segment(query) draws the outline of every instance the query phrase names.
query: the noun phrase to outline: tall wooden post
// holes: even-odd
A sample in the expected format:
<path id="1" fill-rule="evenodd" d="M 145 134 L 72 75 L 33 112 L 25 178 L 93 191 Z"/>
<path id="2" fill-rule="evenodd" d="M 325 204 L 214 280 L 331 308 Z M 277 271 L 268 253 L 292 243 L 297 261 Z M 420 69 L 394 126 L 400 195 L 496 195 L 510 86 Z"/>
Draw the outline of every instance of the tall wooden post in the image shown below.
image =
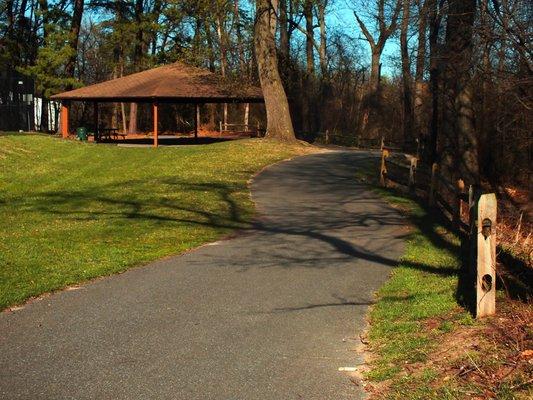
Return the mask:
<path id="1" fill-rule="evenodd" d="M 198 128 L 200 125 L 200 105 L 198 104 L 196 104 L 196 122 L 194 126 L 194 137 L 197 138 L 198 136 Z"/>
<path id="2" fill-rule="evenodd" d="M 200 123 L 200 109 L 199 104 L 195 104 L 195 128 L 194 137 L 197 138 L 198 136 L 198 130 Z"/>
<path id="3" fill-rule="evenodd" d="M 461 229 L 462 205 L 462 199 L 465 187 L 465 182 L 461 179 L 456 180 L 456 189 L 454 202 L 453 207 L 453 215 L 452 217 L 454 226 L 459 230 Z"/>
<path id="4" fill-rule="evenodd" d="M 409 176 L 409 190 L 414 193 L 416 192 L 416 184 L 415 180 L 416 178 L 417 158 L 416 157 L 412 157 L 410 161 Z"/>
<path id="5" fill-rule="evenodd" d="M 380 171 L 380 182 L 381 186 L 386 186 L 386 173 L 387 175 L 386 163 L 385 159 L 389 156 L 389 151 L 386 149 L 382 149 L 382 153 Z"/>
<path id="6" fill-rule="evenodd" d="M 69 132 L 69 103 L 65 101 L 63 101 L 61 105 L 61 134 L 63 138 L 68 138 Z"/>
<path id="7" fill-rule="evenodd" d="M 158 105 L 157 101 L 154 101 L 153 106 L 153 125 L 154 123 L 153 130 L 153 145 L 154 147 L 158 147 Z"/>
<path id="8" fill-rule="evenodd" d="M 96 143 L 99 139 L 99 111 L 98 104 L 97 102 L 93 102 L 93 114 L 94 134 L 94 140 Z"/>
<path id="9" fill-rule="evenodd" d="M 244 123 L 246 131 L 250 131 L 249 126 L 249 113 L 250 103 L 245 103 L 244 110 Z"/>
<path id="10" fill-rule="evenodd" d="M 432 164 L 431 175 L 430 188 L 428 196 L 428 202 L 430 207 L 433 207 L 435 204 L 435 199 L 436 193 L 438 189 L 437 185 L 438 183 L 437 176 L 438 170 L 438 166 L 437 162 Z"/>
<path id="11" fill-rule="evenodd" d="M 476 291 L 476 318 L 495 314 L 496 276 L 496 228 L 497 206 L 496 197 L 494 193 L 480 195 L 477 207 L 477 236 L 471 239 L 477 241 L 477 251 L 476 264 L 477 268 Z"/>

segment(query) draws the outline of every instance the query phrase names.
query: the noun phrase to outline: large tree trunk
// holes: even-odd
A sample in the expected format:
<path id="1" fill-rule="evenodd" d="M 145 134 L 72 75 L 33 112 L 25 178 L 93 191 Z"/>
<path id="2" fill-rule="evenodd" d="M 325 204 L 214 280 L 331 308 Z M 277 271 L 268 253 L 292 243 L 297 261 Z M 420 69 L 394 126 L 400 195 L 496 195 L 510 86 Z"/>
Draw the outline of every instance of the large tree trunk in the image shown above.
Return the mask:
<path id="1" fill-rule="evenodd" d="M 218 40 L 219 38 L 220 58 L 221 74 L 224 79 L 226 76 L 228 63 L 227 58 L 227 53 L 226 34 L 221 15 L 220 16 L 221 11 L 219 11 L 216 20 L 217 32 Z M 223 122 L 225 126 L 228 122 L 227 118 L 228 116 L 228 104 L 224 102 L 223 107 Z"/>
<path id="2" fill-rule="evenodd" d="M 280 47 L 281 65 L 283 66 L 287 65 L 289 59 L 290 49 L 290 45 L 288 27 L 287 4 L 287 0 L 279 0 L 279 18 L 280 40 Z"/>
<path id="3" fill-rule="evenodd" d="M 472 46 L 473 27 L 476 8 L 476 0 L 450 0 L 446 36 L 445 85 L 445 102 L 443 126 L 443 171 L 450 177 L 465 179 L 468 183 L 479 183 L 478 144 L 474 126 L 474 115 L 472 101 L 471 68 L 473 51 Z"/>
<path id="4" fill-rule="evenodd" d="M 135 0 L 134 11 L 135 9 L 135 21 L 137 25 L 136 39 L 135 42 L 133 58 L 134 70 L 138 71 L 142 69 L 143 53 L 144 32 L 142 23 L 144 7 L 144 0 Z M 129 126 L 128 133 L 137 133 L 138 129 L 137 123 L 138 119 L 138 107 L 137 103 L 130 103 L 129 122 Z"/>
<path id="5" fill-rule="evenodd" d="M 480 169 L 484 176 L 491 176 L 491 165 L 493 165 L 492 154 L 491 137 L 495 132 L 493 131 L 494 121 L 490 114 L 490 108 L 492 89 L 492 67 L 490 57 L 491 47 L 493 42 L 491 39 L 493 33 L 490 24 L 489 26 L 488 0 L 481 0 L 480 9 L 480 24 L 481 26 L 480 39 L 482 47 L 482 66 L 479 77 L 483 83 L 482 84 L 481 114 L 479 120 L 479 155 Z"/>
<path id="6" fill-rule="evenodd" d="M 236 28 L 237 44 L 237 48 L 239 63 L 239 71 L 242 77 L 245 73 L 245 60 L 243 44 L 243 39 L 240 20 L 239 0 L 235 0 L 234 7 L 234 21 Z"/>
<path id="7" fill-rule="evenodd" d="M 427 144 L 428 142 L 427 128 L 424 123 L 425 119 L 423 115 L 424 97 L 424 78 L 426 51 L 426 47 L 427 13 L 429 0 L 424 0 L 423 4 L 420 5 L 419 10 L 418 35 L 418 39 L 414 91 L 414 107 L 413 111 L 414 115 L 414 134 L 422 143 Z"/>
<path id="8" fill-rule="evenodd" d="M 303 11 L 306 23 L 306 74 L 303 80 L 303 85 L 301 85 L 302 92 L 302 114 L 303 124 L 302 128 L 304 132 L 311 133 L 314 129 L 312 120 L 313 118 L 313 101 L 315 100 L 314 91 L 315 81 L 314 76 L 315 72 L 314 63 L 314 40 L 313 5 L 311 0 L 305 0 Z"/>
<path id="9" fill-rule="evenodd" d="M 380 61 L 382 48 L 376 47 L 372 48 L 371 61 L 371 69 L 370 78 L 369 82 L 370 90 L 373 93 L 377 92 L 379 87 L 380 81 Z"/>
<path id="10" fill-rule="evenodd" d="M 371 49 L 371 71 L 369 83 L 369 90 L 363 101 L 362 114 L 362 118 L 360 122 L 360 130 L 361 134 L 367 137 L 375 137 L 381 129 L 380 124 L 382 121 L 380 109 L 382 105 L 380 89 L 380 59 L 386 42 L 396 29 L 399 15 L 402 8 L 402 0 L 396 0 L 394 7 L 389 16 L 390 24 L 386 24 L 387 14 L 384 0 L 377 0 L 377 16 L 379 37 L 378 35 L 377 41 L 367 28 L 365 23 L 358 15 L 356 11 L 353 12 L 357 22 Z"/>
<path id="11" fill-rule="evenodd" d="M 38 2 L 42 18 L 43 34 L 43 47 L 47 46 L 48 32 L 48 26 L 49 22 L 48 13 L 48 0 L 39 0 Z M 50 130 L 49 125 L 49 102 L 47 98 L 45 98 L 44 93 L 41 93 L 42 102 L 41 105 L 41 116 L 39 130 L 44 132 L 48 132 Z"/>
<path id="12" fill-rule="evenodd" d="M 206 36 L 206 40 L 208 53 L 207 55 L 208 63 L 208 67 L 211 72 L 215 72 L 215 53 L 213 39 L 210 25 L 205 19 L 204 21 L 204 28 Z"/>
<path id="13" fill-rule="evenodd" d="M 326 26 L 326 22 L 325 17 L 327 0 L 323 0 L 318 2 L 318 17 L 320 33 L 319 57 L 322 76 L 325 77 L 327 73 L 327 45 Z"/>
<path id="14" fill-rule="evenodd" d="M 408 33 L 410 13 L 410 6 L 411 0 L 403 0 L 403 13 L 400 36 L 403 86 L 403 135 L 404 141 L 409 142 L 413 139 L 413 132 L 412 97 L 412 80 L 408 47 Z"/>
<path id="15" fill-rule="evenodd" d="M 430 3 L 428 5 L 430 16 L 430 34 L 429 38 L 430 56 L 430 74 L 431 106 L 431 115 L 429 139 L 426 150 L 427 159 L 431 163 L 437 161 L 437 141 L 440 128 L 440 116 L 441 112 L 440 107 L 440 75 L 441 63 L 438 39 L 441 22 L 441 17 L 439 13 L 438 4 L 437 0 L 426 0 Z"/>
<path id="16" fill-rule="evenodd" d="M 258 68 L 258 72 L 265 101 L 267 120 L 267 137 L 288 141 L 295 140 L 294 132 L 289 110 L 287 98 L 279 75 L 275 41 L 275 34 L 276 24 L 275 9 L 277 6 L 277 1 L 261 0 L 257 0 L 257 13 L 254 31 L 254 37 L 255 51 Z"/>
<path id="17" fill-rule="evenodd" d="M 71 22 L 69 46 L 70 46 L 72 53 L 68 60 L 66 64 L 65 71 L 67 77 L 72 78 L 74 77 L 74 75 L 77 57 L 77 51 L 82 18 L 84 9 L 84 0 L 74 0 L 74 5 L 72 17 Z M 72 89 L 72 85 L 68 85 L 67 90 Z"/>
<path id="18" fill-rule="evenodd" d="M 314 60 L 313 37 L 314 30 L 313 17 L 313 5 L 311 0 L 305 0 L 303 11 L 306 22 L 306 63 L 307 73 L 309 77 L 314 76 Z"/>

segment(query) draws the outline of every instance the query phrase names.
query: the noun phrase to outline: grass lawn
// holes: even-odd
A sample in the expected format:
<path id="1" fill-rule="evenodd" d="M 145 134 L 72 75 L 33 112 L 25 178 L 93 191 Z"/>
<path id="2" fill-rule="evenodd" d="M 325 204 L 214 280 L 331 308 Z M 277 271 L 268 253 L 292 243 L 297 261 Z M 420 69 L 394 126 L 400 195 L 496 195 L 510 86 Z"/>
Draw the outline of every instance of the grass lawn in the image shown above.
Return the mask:
<path id="1" fill-rule="evenodd" d="M 474 321 L 468 312 L 458 306 L 456 297 L 457 275 L 460 266 L 459 251 L 459 240 L 438 223 L 423 209 L 414 202 L 404 197 L 385 191 L 381 191 L 390 203 L 404 210 L 413 224 L 405 252 L 399 264 L 394 270 L 391 277 L 378 293 L 378 301 L 371 311 L 370 316 L 371 325 L 368 336 L 371 344 L 377 355 L 371 363 L 371 368 L 367 375 L 371 381 L 380 382 L 388 380 L 389 390 L 385 398 L 433 399 L 462 398 L 445 393 L 448 389 L 437 389 L 431 385 L 436 374 L 431 368 L 423 369 L 416 374 L 410 374 L 407 367 L 421 363 L 425 363 L 438 348 L 440 336 L 454 330 L 457 325 L 473 325 Z"/>
<path id="2" fill-rule="evenodd" d="M 477 322 L 458 302 L 457 292 L 459 269 L 461 265 L 459 239 L 429 211 L 410 198 L 393 190 L 375 188 L 379 193 L 394 206 L 400 208 L 411 222 L 411 230 L 405 253 L 389 279 L 377 294 L 377 300 L 370 313 L 370 325 L 368 336 L 371 353 L 366 377 L 373 388 L 373 399 L 460 399 L 471 398 L 526 399 L 533 395 L 530 378 L 533 369 L 527 358 L 521 357 L 528 352 L 532 337 L 531 322 L 525 322 L 530 314 L 527 306 L 504 302 L 503 293 L 499 292 L 498 316 Z M 377 175 L 378 166 L 370 160 L 365 171 L 361 172 L 359 177 L 367 181 L 369 176 Z M 517 312 L 508 309 L 513 308 L 521 310 Z"/>
<path id="3" fill-rule="evenodd" d="M 289 145 L 257 139 L 224 142 L 208 145 L 152 148 L 126 148 L 61 140 L 45 135 L 0 134 L 0 309 L 22 302 L 31 297 L 99 276 L 120 272 L 137 265 L 166 256 L 179 253 L 218 238 L 234 229 L 245 227 L 254 212 L 246 183 L 252 175 L 268 164 L 312 150 L 300 145 Z"/>

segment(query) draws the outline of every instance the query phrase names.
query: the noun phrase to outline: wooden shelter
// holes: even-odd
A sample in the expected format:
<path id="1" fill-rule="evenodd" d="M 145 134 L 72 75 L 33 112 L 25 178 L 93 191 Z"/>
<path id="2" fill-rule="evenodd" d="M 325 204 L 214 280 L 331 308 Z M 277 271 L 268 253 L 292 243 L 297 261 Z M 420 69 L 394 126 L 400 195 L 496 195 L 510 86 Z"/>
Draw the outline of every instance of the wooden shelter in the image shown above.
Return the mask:
<path id="1" fill-rule="evenodd" d="M 260 88 L 255 86 L 231 83 L 220 76 L 205 69 L 190 66 L 177 62 L 167 65 L 58 94 L 50 98 L 62 101 L 60 131 L 64 138 L 68 137 L 69 131 L 69 106 L 72 101 L 88 101 L 93 102 L 95 111 L 95 121 L 98 122 L 98 103 L 106 102 L 151 103 L 153 111 L 154 146 L 158 146 L 158 103 L 182 103 L 195 104 L 198 116 L 198 105 L 209 103 L 254 103 L 263 102 L 263 96 Z M 197 135 L 198 121 L 195 117 L 195 136 Z"/>

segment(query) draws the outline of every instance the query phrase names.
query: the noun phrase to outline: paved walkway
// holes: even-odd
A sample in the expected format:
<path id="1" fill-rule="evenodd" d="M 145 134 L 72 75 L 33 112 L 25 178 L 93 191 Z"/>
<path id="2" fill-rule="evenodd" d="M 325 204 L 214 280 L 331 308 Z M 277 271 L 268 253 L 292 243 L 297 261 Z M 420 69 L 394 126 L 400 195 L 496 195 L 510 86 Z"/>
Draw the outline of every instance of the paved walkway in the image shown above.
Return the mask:
<path id="1" fill-rule="evenodd" d="M 364 315 L 373 298 L 372 294 L 384 281 L 402 250 L 404 229 L 399 214 L 353 178 L 359 160 L 370 155 L 360 152 L 331 152 L 303 157 L 268 168 L 254 180 L 252 191 L 262 216 L 255 229 L 231 239 L 82 286 L 79 290 L 64 291 L 31 303 L 17 312 L 0 314 L 0 399 L 225 399 L 266 400 L 359 399 L 363 394 L 338 367 L 355 367 L 361 362 L 353 350 L 364 324 Z"/>

